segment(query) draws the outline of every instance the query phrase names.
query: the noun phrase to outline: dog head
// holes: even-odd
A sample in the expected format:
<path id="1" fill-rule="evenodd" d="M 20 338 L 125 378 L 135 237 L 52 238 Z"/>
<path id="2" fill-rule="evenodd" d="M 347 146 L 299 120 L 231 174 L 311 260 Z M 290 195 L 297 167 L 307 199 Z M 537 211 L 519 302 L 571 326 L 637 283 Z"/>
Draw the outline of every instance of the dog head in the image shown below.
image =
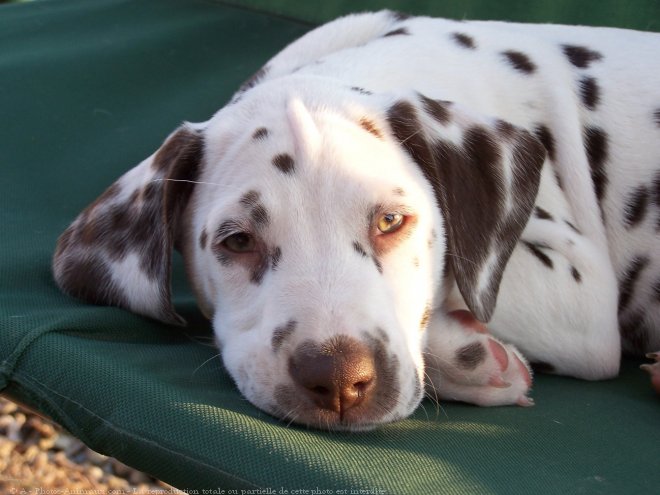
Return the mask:
<path id="1" fill-rule="evenodd" d="M 429 99 L 422 95 L 372 95 L 354 88 L 331 88 L 293 77 L 286 86 L 276 81 L 257 86 L 202 125 L 185 125 L 171 135 L 155 154 L 125 174 L 75 220 L 59 240 L 54 260 L 55 279 L 65 291 L 92 302 L 120 306 L 168 323 L 183 323 L 170 302 L 170 259 L 174 246 L 182 251 L 192 286 L 204 314 L 211 319 L 225 365 L 242 393 L 255 405 L 276 416 L 309 425 L 337 429 L 364 429 L 409 415 L 423 398 L 425 330 L 432 310 L 442 302 L 442 277 L 454 276 L 468 307 L 484 322 L 491 316 L 505 265 L 533 207 L 544 157 L 543 147 L 526 132 L 504 122 L 473 115 L 451 103 Z"/>

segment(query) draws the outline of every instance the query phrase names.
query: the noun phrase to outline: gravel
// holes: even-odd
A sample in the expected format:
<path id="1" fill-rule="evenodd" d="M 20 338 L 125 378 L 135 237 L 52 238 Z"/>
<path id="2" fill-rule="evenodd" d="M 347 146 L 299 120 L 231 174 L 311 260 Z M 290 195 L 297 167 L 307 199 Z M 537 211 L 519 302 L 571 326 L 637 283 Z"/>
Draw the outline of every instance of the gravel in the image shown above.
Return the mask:
<path id="1" fill-rule="evenodd" d="M 184 493 L 146 474 L 131 468 L 113 458 L 95 452 L 58 426 L 0 396 L 0 494 L 35 495 L 41 493 L 91 493 L 95 494 L 122 493 L 135 495 L 178 494 Z"/>

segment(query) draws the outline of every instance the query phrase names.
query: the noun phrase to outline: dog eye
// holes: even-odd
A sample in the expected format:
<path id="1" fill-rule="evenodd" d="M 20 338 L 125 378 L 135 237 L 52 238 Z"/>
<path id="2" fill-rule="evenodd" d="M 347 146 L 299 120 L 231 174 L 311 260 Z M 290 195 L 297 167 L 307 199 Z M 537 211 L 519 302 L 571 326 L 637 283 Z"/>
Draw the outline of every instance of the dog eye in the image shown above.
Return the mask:
<path id="1" fill-rule="evenodd" d="M 388 213 L 381 216 L 378 220 L 377 227 L 380 232 L 384 234 L 389 234 L 394 232 L 398 230 L 403 224 L 404 220 L 404 215 L 397 213 Z"/>
<path id="2" fill-rule="evenodd" d="M 232 252 L 237 254 L 253 252 L 256 245 L 254 237 L 247 233 L 241 232 L 230 235 L 224 239 L 221 244 L 223 247 Z"/>

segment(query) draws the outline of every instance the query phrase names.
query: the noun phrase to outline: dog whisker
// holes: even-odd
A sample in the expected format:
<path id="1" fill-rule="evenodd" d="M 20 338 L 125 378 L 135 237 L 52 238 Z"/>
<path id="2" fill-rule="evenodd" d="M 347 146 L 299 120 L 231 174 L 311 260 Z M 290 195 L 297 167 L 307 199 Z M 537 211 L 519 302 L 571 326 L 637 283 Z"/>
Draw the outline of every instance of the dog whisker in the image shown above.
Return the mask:
<path id="1" fill-rule="evenodd" d="M 200 364 L 192 373 L 192 377 L 193 376 L 204 366 L 214 359 L 219 358 L 221 358 L 221 354 L 219 353 L 214 355 Z"/>
<path id="2" fill-rule="evenodd" d="M 192 180 L 181 179 L 161 178 L 155 178 L 150 181 L 153 182 L 171 182 L 186 183 L 203 185 L 224 186 L 223 184 L 208 182 Z"/>

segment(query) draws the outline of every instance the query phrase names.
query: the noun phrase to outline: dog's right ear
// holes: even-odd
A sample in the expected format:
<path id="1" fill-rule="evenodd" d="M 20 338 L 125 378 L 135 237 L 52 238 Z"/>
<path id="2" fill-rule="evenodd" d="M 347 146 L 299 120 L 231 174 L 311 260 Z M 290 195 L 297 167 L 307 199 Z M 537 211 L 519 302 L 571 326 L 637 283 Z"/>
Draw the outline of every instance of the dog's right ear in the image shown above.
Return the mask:
<path id="1" fill-rule="evenodd" d="M 204 140 L 201 131 L 190 125 L 184 125 L 171 135 L 156 153 L 123 175 L 77 217 L 71 225 L 59 238 L 53 262 L 53 270 L 56 282 L 63 291 L 91 303 L 118 306 L 172 324 L 185 324 L 184 320 L 176 313 L 172 305 L 170 284 L 172 251 L 180 228 L 180 220 L 198 176 L 203 158 Z"/>

